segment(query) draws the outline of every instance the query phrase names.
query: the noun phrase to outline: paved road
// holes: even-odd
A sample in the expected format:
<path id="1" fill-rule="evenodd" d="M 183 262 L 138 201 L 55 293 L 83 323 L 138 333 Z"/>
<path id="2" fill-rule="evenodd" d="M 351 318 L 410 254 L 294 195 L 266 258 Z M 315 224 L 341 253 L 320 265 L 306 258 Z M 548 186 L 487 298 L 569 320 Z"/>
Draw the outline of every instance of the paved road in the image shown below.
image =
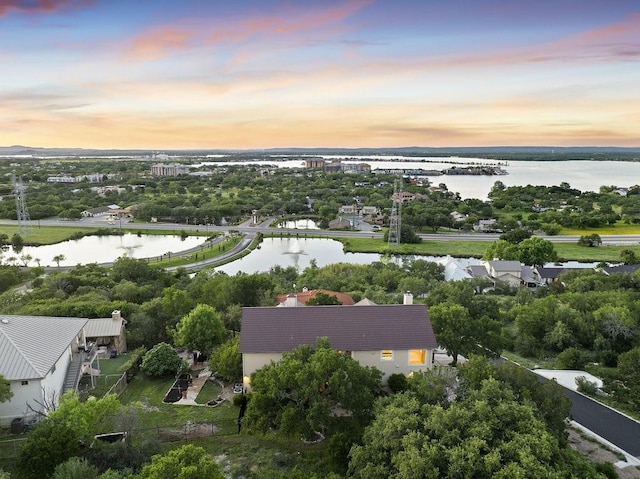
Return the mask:
<path id="1" fill-rule="evenodd" d="M 572 419 L 586 428 L 635 457 L 640 459 L 640 423 L 630 418 L 592 400 L 574 391 L 564 388 L 565 395 L 569 398 L 572 404 L 571 411 Z"/>
<path id="2" fill-rule="evenodd" d="M 29 223 L 31 227 L 44 226 L 109 227 L 115 228 L 122 227 L 144 230 L 158 230 L 167 229 L 182 230 L 217 231 L 226 232 L 234 230 L 244 233 L 255 232 L 270 233 L 324 235 L 335 237 L 367 237 L 382 238 L 384 233 L 368 231 L 306 230 L 308 229 L 270 228 L 271 219 L 252 227 L 247 221 L 239 226 L 194 225 L 171 223 L 129 223 L 125 217 L 121 221 L 116 221 L 114 225 L 108 225 L 104 218 L 95 217 L 74 221 L 55 219 L 33 220 Z M 446 241 L 452 240 L 461 241 L 481 241 L 492 242 L 499 238 L 500 234 L 472 233 L 463 232 L 459 233 L 419 234 L 423 240 Z M 631 245 L 640 243 L 640 235 L 600 235 L 604 245 Z M 558 235 L 554 236 L 542 235 L 540 237 L 555 243 L 577 243 L 579 236 L 573 235 Z M 12 220 L 0 220 L 0 224 L 16 225 L 18 221 Z"/>

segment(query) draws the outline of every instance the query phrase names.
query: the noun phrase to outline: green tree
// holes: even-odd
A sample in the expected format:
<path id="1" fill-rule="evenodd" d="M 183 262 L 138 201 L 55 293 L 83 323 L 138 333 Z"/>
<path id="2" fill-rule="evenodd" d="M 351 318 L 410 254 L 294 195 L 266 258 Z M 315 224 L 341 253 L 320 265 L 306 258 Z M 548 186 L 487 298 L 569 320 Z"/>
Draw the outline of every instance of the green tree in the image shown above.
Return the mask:
<path id="1" fill-rule="evenodd" d="M 161 342 L 145 353 L 141 366 L 141 368 L 145 374 L 156 377 L 176 374 L 183 366 L 184 362 L 180 357 L 173 347 L 166 343 Z"/>
<path id="2" fill-rule="evenodd" d="M 216 461 L 206 452 L 204 448 L 188 444 L 173 450 L 164 455 L 157 455 L 153 457 L 151 464 L 144 466 L 138 477 L 142 479 L 224 479 L 224 475 Z"/>
<path id="3" fill-rule="evenodd" d="M 365 429 L 361 445 L 353 446 L 350 453 L 349 475 L 356 478 L 376 479 L 422 477 L 483 477 L 504 478 L 571 477 L 598 477 L 593 467 L 571 451 L 563 449 L 554 435 L 549 432 L 533 406 L 520 402 L 509 387 L 491 378 L 482 381 L 479 389 L 471 391 L 462 399 L 445 408 L 439 405 L 424 404 L 406 392 L 376 403 L 376 419 Z"/>
<path id="4" fill-rule="evenodd" d="M 637 256 L 633 250 L 629 249 L 623 249 L 620 253 L 620 260 L 625 264 L 638 264 L 638 260 Z"/>
<path id="5" fill-rule="evenodd" d="M 628 351 L 619 355 L 618 360 L 618 369 L 623 382 L 627 387 L 629 389 L 631 402 L 636 408 L 640 407 L 640 347 L 636 347 Z"/>
<path id="6" fill-rule="evenodd" d="M 333 431 L 330 425 L 340 426 L 336 420 L 334 410 L 339 409 L 349 416 L 352 427 L 363 427 L 371 418 L 372 407 L 381 385 L 381 372 L 375 368 L 364 367 L 346 354 L 337 354 L 325 338 L 319 340 L 315 349 L 307 345 L 302 345 L 290 352 L 284 353 L 281 360 L 252 373 L 250 399 L 243 422 L 250 430 L 266 432 L 275 425 L 281 433 L 290 436 L 314 437 L 317 433 L 326 434 Z"/>
<path id="7" fill-rule="evenodd" d="M 79 455 L 83 445 L 90 444 L 92 437 L 103 429 L 111 416 L 119 409 L 120 405 L 115 395 L 110 395 L 100 399 L 92 399 L 82 402 L 76 394 L 68 391 L 60 400 L 58 408 L 48 414 L 47 419 L 40 423 L 30 432 L 28 437 L 21 446 L 19 457 L 19 467 L 23 476 L 37 478 L 50 477 L 56 466 L 64 462 L 71 457 Z"/>
<path id="8" fill-rule="evenodd" d="M 57 265 L 57 267 L 60 267 L 60 262 L 64 261 L 66 258 L 66 256 L 62 254 L 57 254 L 59 255 L 55 255 L 52 259 Z"/>
<path id="9" fill-rule="evenodd" d="M 227 335 L 227 333 L 220 315 L 213 307 L 205 304 L 199 304 L 189 313 L 180 320 L 176 327 L 174 334 L 174 339 L 178 345 L 187 347 L 191 351 L 197 350 L 207 354 L 211 353 L 216 346 L 222 343 Z"/>
<path id="10" fill-rule="evenodd" d="M 86 459 L 77 457 L 71 457 L 66 461 L 56 466 L 52 478 L 55 479 L 97 479 L 100 473 L 97 467 L 89 463 Z"/>
<path id="11" fill-rule="evenodd" d="M 329 295 L 325 293 L 321 292 L 317 292 L 315 296 L 311 298 L 306 302 L 308 306 L 333 305 L 342 305 L 343 303 L 337 299 L 337 295 Z"/>
<path id="12" fill-rule="evenodd" d="M 11 244 L 13 248 L 14 252 L 18 253 L 23 249 L 24 245 L 24 240 L 20 234 L 16 233 L 12 236 L 11 240 Z"/>
<path id="13" fill-rule="evenodd" d="M 539 237 L 534 236 L 520 242 L 517 247 L 519 261 L 527 265 L 537 266 L 541 266 L 548 262 L 552 262 L 557 261 L 558 257 L 553 244 L 549 241 Z"/>
<path id="14" fill-rule="evenodd" d="M 234 382 L 242 377 L 242 357 L 239 351 L 239 345 L 240 335 L 236 335 L 216 348 L 210 357 L 210 368 L 217 371 L 219 376 L 228 381 Z"/>
<path id="15" fill-rule="evenodd" d="M 470 315 L 468 309 L 460 305 L 448 301 L 429 307 L 429 313 L 434 332 L 439 345 L 445 348 L 452 357 L 452 365 L 456 367 L 459 354 L 467 355 L 472 353 L 483 354 L 496 354 L 500 352 L 500 336 L 501 326 L 499 322 L 486 316 L 474 320 Z"/>
<path id="16" fill-rule="evenodd" d="M 583 235 L 579 238 L 578 243 L 578 245 L 592 247 L 601 246 L 602 242 L 601 237 L 597 234 L 592 234 L 588 235 Z"/>
<path id="17" fill-rule="evenodd" d="M 13 397 L 13 393 L 11 390 L 11 384 L 4 376 L 0 374 L 0 403 L 8 401 Z"/>
<path id="18" fill-rule="evenodd" d="M 483 255 L 483 260 L 492 260 L 496 259 L 503 260 L 518 260 L 518 250 L 517 245 L 505 240 L 499 239 L 488 246 Z"/>

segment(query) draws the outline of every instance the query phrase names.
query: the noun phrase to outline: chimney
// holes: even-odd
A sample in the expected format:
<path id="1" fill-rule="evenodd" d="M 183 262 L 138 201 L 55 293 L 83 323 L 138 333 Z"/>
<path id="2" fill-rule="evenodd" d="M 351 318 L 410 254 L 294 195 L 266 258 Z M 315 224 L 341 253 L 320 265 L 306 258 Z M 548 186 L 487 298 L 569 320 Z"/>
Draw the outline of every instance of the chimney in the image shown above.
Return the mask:
<path id="1" fill-rule="evenodd" d="M 297 300 L 297 296 L 294 294 L 289 294 L 286 299 L 284 303 L 285 303 L 284 306 L 287 307 L 296 307 L 298 302 Z"/>
<path id="2" fill-rule="evenodd" d="M 120 310 L 113 310 L 112 313 L 112 319 L 115 321 L 119 321 L 122 319 Z"/>
<path id="3" fill-rule="evenodd" d="M 405 305 L 409 305 L 413 304 L 413 296 L 411 292 L 409 291 L 407 291 L 404 295 L 403 304 Z"/>

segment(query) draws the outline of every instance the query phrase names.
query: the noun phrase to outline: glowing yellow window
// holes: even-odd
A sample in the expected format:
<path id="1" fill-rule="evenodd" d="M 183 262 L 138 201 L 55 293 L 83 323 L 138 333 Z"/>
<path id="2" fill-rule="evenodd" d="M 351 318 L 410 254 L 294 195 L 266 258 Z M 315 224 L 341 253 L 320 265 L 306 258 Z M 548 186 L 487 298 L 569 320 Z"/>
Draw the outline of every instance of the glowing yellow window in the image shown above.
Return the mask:
<path id="1" fill-rule="evenodd" d="M 409 353 L 409 364 L 412 365 L 425 365 L 426 363 L 426 350 L 422 349 L 418 350 L 410 350 Z"/>
<path id="2" fill-rule="evenodd" d="M 393 350 L 382 350 L 381 353 L 381 360 L 388 361 L 393 360 Z"/>

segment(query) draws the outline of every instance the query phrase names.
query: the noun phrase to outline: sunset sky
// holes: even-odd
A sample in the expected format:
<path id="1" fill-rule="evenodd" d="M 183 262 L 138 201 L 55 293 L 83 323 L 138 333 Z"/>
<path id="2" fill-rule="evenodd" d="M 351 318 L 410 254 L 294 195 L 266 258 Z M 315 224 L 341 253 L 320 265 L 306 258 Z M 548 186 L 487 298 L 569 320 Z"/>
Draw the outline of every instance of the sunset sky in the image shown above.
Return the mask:
<path id="1" fill-rule="evenodd" d="M 317 0 L 0 0 L 0 146 L 173 149 L 207 148 L 461 146 L 530 145 L 585 146 L 640 146 L 640 0 Z"/>

